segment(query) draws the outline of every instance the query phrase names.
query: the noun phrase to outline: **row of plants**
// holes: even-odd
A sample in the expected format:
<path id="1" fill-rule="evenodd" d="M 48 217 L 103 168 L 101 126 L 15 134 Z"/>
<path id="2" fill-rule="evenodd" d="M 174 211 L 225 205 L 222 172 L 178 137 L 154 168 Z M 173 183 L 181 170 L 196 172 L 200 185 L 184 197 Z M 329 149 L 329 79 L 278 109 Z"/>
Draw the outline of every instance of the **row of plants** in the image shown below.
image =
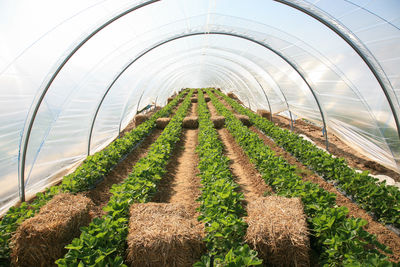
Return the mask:
<path id="1" fill-rule="evenodd" d="M 312 246 L 320 255 L 320 263 L 324 266 L 393 266 L 382 252 L 391 253 L 389 249 L 377 241 L 375 236 L 371 235 L 362 228 L 368 223 L 363 219 L 348 217 L 348 209 L 344 207 L 338 207 L 335 202 L 336 196 L 315 184 L 303 180 L 295 172 L 296 168 L 292 166 L 283 158 L 276 155 L 257 135 L 245 126 L 212 94 L 210 90 L 206 90 L 213 104 L 220 115 L 225 116 L 225 124 L 227 128 L 247 154 L 266 182 L 274 189 L 277 194 L 289 197 L 300 197 L 303 203 L 312 236 L 311 240 Z"/>
<path id="2" fill-rule="evenodd" d="M 72 173 L 64 177 L 60 185 L 49 187 L 45 191 L 37 193 L 35 198 L 31 203 L 25 202 L 15 207 L 11 207 L 0 222 L 0 263 L 8 266 L 10 253 L 9 244 L 9 240 L 20 224 L 29 218 L 34 216 L 41 208 L 57 194 L 63 192 L 68 192 L 75 193 L 84 191 L 90 189 L 112 170 L 112 168 L 139 144 L 155 127 L 156 120 L 161 117 L 168 116 L 178 103 L 184 92 L 183 92 L 162 109 L 155 113 L 151 118 L 128 133 L 121 138 L 117 139 L 104 149 L 86 158 L 84 162 Z"/>
<path id="3" fill-rule="evenodd" d="M 350 196 L 365 210 L 372 213 L 380 222 L 393 225 L 398 228 L 400 227 L 400 192 L 398 188 L 390 185 L 386 185 L 386 181 L 380 182 L 375 178 L 368 175 L 368 170 L 360 173 L 349 167 L 346 161 L 342 158 L 336 158 L 327 152 L 320 149 L 315 145 L 294 133 L 276 126 L 271 122 L 239 104 L 234 100 L 223 94 L 217 91 L 237 112 L 248 116 L 253 124 L 271 138 L 280 146 L 297 158 L 303 164 L 308 167 L 327 180 L 333 181 L 336 186 Z"/>
<path id="4" fill-rule="evenodd" d="M 245 211 L 241 203 L 244 198 L 242 193 L 238 192 L 238 185 L 234 182 L 229 167 L 229 159 L 223 155 L 223 144 L 218 138 L 218 134 L 210 118 L 210 114 L 207 107 L 202 90 L 198 89 L 199 143 L 196 150 L 199 156 L 199 163 L 198 167 L 200 171 L 201 183 L 201 195 L 198 200 L 201 204 L 199 210 L 201 214 L 198 219 L 205 223 L 206 234 L 205 241 L 207 245 L 208 251 L 207 255 L 202 256 L 201 261 L 195 264 L 195 266 L 248 266 L 259 265 L 263 262 L 256 257 L 257 253 L 249 248 L 243 241 L 247 226 L 242 217 L 245 216 Z"/>
<path id="5" fill-rule="evenodd" d="M 82 227 L 80 237 L 75 239 L 65 247 L 69 250 L 64 257 L 55 262 L 60 266 L 125 266 L 123 263 L 123 257 L 126 247 L 126 238 L 128 233 L 129 209 L 132 203 L 141 203 L 148 202 L 157 190 L 157 185 L 166 172 L 166 166 L 176 143 L 180 137 L 182 129 L 182 122 L 191 104 L 191 97 L 193 90 L 186 97 L 174 116 L 171 120 L 158 139 L 151 145 L 147 155 L 139 160 L 133 168 L 132 172 L 123 183 L 113 185 L 110 191 L 112 195 L 104 210 L 108 213 L 102 217 L 94 219 L 87 227 Z"/>

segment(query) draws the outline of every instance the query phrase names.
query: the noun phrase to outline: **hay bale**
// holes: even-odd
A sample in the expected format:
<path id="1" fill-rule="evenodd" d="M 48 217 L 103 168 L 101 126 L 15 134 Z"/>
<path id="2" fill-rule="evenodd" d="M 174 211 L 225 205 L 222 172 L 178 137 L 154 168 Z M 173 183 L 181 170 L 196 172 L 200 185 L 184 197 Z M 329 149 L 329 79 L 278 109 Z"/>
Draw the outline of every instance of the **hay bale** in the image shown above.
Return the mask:
<path id="1" fill-rule="evenodd" d="M 213 116 L 215 117 L 211 117 L 212 123 L 213 121 L 214 126 L 216 129 L 220 129 L 224 127 L 225 123 L 225 117 L 221 116 Z"/>
<path id="2" fill-rule="evenodd" d="M 261 109 L 259 109 L 258 111 L 257 109 L 257 114 L 262 117 L 269 119 L 271 118 L 271 113 L 269 111 Z"/>
<path id="3" fill-rule="evenodd" d="M 127 239 L 128 246 L 127 253 L 127 262 L 132 266 L 192 266 L 205 253 L 204 232 L 204 226 L 195 219 L 189 215 L 184 206 L 180 204 L 158 203 L 137 203 L 132 205 L 130 212 L 129 233 Z"/>
<path id="4" fill-rule="evenodd" d="M 182 124 L 183 128 L 193 129 L 197 129 L 199 124 L 198 123 L 198 117 L 196 116 L 192 116 L 188 117 L 185 117 Z"/>
<path id="5" fill-rule="evenodd" d="M 172 100 L 173 102 L 174 97 L 169 97 L 167 100 L 167 101 L 169 104 Z"/>
<path id="6" fill-rule="evenodd" d="M 298 198 L 286 198 L 279 196 L 260 197 L 260 198 L 250 202 L 247 207 L 248 216 L 246 219 L 248 226 L 245 241 L 256 250 L 267 265 L 280 266 L 310 266 L 309 255 L 310 248 L 306 218 L 303 209 L 302 201 Z"/>
<path id="7" fill-rule="evenodd" d="M 229 92 L 228 91 L 227 96 L 235 100 L 239 99 L 238 98 L 233 92 Z"/>
<path id="8" fill-rule="evenodd" d="M 198 101 L 197 97 L 191 97 L 191 103 L 197 103 Z"/>
<path id="9" fill-rule="evenodd" d="M 159 129 L 163 129 L 167 126 L 170 121 L 170 118 L 158 118 L 156 121 L 156 127 Z"/>
<path id="10" fill-rule="evenodd" d="M 55 266 L 54 261 L 63 256 L 67 251 L 64 247 L 71 242 L 73 238 L 79 236 L 80 232 L 80 227 L 88 225 L 92 219 L 90 212 L 94 207 L 93 202 L 88 198 L 81 195 L 63 194 L 56 195 L 56 196 L 44 206 L 42 207 L 37 215 L 27 220 L 20 225 L 11 240 L 11 258 L 13 266 Z"/>
<path id="11" fill-rule="evenodd" d="M 206 96 L 204 98 L 205 102 L 209 102 L 210 101 L 210 97 Z"/>
<path id="12" fill-rule="evenodd" d="M 135 127 L 139 126 L 140 124 L 144 122 L 149 118 L 147 114 L 139 114 L 135 116 Z"/>
<path id="13" fill-rule="evenodd" d="M 235 117 L 241 121 L 245 126 L 250 126 L 253 124 L 250 121 L 249 117 L 245 115 L 235 115 Z"/>
<path id="14" fill-rule="evenodd" d="M 230 92 L 226 95 L 231 98 L 240 104 L 243 105 L 243 102 L 232 92 Z"/>

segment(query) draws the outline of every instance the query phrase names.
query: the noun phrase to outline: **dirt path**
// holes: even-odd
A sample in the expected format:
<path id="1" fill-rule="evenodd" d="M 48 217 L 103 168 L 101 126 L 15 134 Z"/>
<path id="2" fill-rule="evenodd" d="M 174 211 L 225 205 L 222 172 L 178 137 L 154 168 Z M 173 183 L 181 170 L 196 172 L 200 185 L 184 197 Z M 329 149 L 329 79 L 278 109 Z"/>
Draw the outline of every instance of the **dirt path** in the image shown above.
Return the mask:
<path id="1" fill-rule="evenodd" d="M 177 144 L 177 146 L 167 166 L 167 174 L 161 182 L 160 180 L 159 188 L 156 195 L 152 201 L 156 202 L 175 203 L 179 203 L 185 205 L 190 213 L 195 216 L 198 205 L 196 201 L 200 194 L 200 182 L 197 176 L 198 170 L 197 171 L 198 159 L 197 154 L 194 152 L 197 145 L 198 130 L 194 130 L 184 129 L 180 140 Z"/>
<path id="2" fill-rule="evenodd" d="M 245 197 L 245 202 L 251 201 L 255 198 L 263 196 L 265 192 L 272 192 L 272 189 L 265 183 L 260 174 L 255 168 L 253 164 L 250 162 L 248 157 L 243 150 L 237 143 L 233 137 L 226 128 L 221 128 L 223 129 L 218 130 L 219 138 L 223 143 L 225 147 L 225 154 L 231 161 L 231 167 L 232 173 L 236 179 L 235 178 L 235 182 L 238 183 Z M 211 101 L 207 103 L 211 116 L 217 116 L 218 114 L 214 106 Z"/>
<path id="3" fill-rule="evenodd" d="M 162 181 L 160 181 L 158 192 L 157 192 L 152 201 L 156 202 L 177 203 L 185 205 L 191 215 L 197 217 L 196 208 L 200 205 L 196 200 L 200 195 L 200 180 L 197 176 L 198 172 L 197 168 L 199 159 L 195 150 L 198 144 L 198 129 L 183 129 L 181 137 L 176 146 L 171 157 L 170 161 L 166 167 L 168 172 Z M 197 103 L 192 103 L 190 111 L 186 116 L 195 116 L 197 113 Z"/>
<path id="4" fill-rule="evenodd" d="M 233 137 L 226 128 L 218 130 L 219 138 L 223 143 L 225 147 L 225 155 L 231 160 L 230 165 L 232 173 L 235 177 L 235 181 L 240 187 L 245 197 L 245 201 L 244 204 L 246 204 L 257 198 L 264 196 L 265 192 L 273 193 L 272 189 L 268 186 L 262 178 L 260 174 L 255 168 L 241 147 L 238 145 Z"/>
<path id="5" fill-rule="evenodd" d="M 94 189 L 81 193 L 92 200 L 96 206 L 95 212 L 95 216 L 98 217 L 105 214 L 105 213 L 102 209 L 108 202 L 112 194 L 109 192 L 112 185 L 115 184 L 120 183 L 127 178 L 131 171 L 134 165 L 138 160 L 146 155 L 149 147 L 160 135 L 162 131 L 158 129 L 154 129 L 152 134 L 146 137 L 140 145 L 121 162 L 106 176 L 102 182 L 97 185 Z"/>
<path id="6" fill-rule="evenodd" d="M 378 241 L 389 247 L 394 252 L 390 259 L 396 261 L 400 261 L 400 237 L 381 224 L 373 220 L 373 219 L 366 211 L 359 207 L 349 199 L 340 193 L 334 186 L 315 174 L 287 152 L 278 146 L 270 139 L 255 127 L 253 126 L 249 128 L 260 136 L 266 145 L 276 152 L 276 154 L 283 157 L 292 165 L 297 166 L 297 174 L 301 176 L 303 180 L 318 184 L 321 187 L 337 196 L 336 201 L 337 205 L 347 207 L 349 210 L 349 215 L 352 216 L 365 219 L 369 224 L 365 227 L 366 231 L 377 236 Z"/>
<path id="7" fill-rule="evenodd" d="M 208 103 L 207 101 L 207 106 L 210 113 L 212 117 L 217 116 L 219 115 L 216 109 L 210 100 Z"/>

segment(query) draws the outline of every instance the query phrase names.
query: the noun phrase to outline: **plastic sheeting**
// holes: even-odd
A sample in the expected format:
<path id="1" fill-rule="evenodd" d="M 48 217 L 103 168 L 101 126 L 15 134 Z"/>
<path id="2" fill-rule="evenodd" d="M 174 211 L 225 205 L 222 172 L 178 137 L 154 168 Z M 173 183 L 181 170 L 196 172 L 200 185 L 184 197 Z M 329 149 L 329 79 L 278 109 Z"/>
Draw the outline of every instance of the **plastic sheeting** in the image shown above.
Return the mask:
<path id="1" fill-rule="evenodd" d="M 184 0 L 142 1 L 119 1 L 103 0 L 55 2 L 50 0 L 34 1 L 15 1 L 7 0 L 0 3 L 0 97 L 0 186 L 0 210 L 4 210 L 18 200 L 21 178 L 28 196 L 42 189 L 54 180 L 60 172 L 69 170 L 91 153 L 98 151 L 118 136 L 138 110 L 149 104 L 164 105 L 168 97 L 182 88 L 191 87 L 220 87 L 224 92 L 234 91 L 245 104 L 255 110 L 261 108 L 277 113 L 289 110 L 296 116 L 322 125 L 324 118 L 328 128 L 350 145 L 372 159 L 398 171 L 400 162 L 400 141 L 394 113 L 399 114 L 400 74 L 398 70 L 400 63 L 400 6 L 398 1 L 364 1 L 348 0 L 328 1 L 271 1 L 259 0 L 250 2 L 235 0 L 206 1 Z M 330 24 L 353 42 L 365 55 L 364 60 L 343 38 L 319 21 L 301 10 L 306 11 Z M 382 79 L 385 90 L 371 70 L 371 66 Z M 31 132 L 28 126 L 33 121 Z"/>

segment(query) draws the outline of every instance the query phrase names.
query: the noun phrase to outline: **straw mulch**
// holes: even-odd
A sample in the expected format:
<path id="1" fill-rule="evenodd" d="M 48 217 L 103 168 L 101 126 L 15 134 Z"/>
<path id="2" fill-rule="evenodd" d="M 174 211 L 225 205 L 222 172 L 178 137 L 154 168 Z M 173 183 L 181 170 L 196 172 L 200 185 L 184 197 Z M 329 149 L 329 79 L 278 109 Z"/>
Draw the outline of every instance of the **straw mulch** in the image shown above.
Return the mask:
<path id="1" fill-rule="evenodd" d="M 270 196 L 268 197 L 261 197 L 250 202 L 247 206 L 248 217 L 246 219 L 248 226 L 246 237 L 246 242 L 256 250 L 267 265 L 278 266 L 310 266 L 309 255 L 310 248 L 307 225 L 302 203 L 299 198 L 286 198 L 279 196 Z"/>
<path id="2" fill-rule="evenodd" d="M 225 117 L 221 116 L 213 116 L 212 118 L 211 116 L 212 123 L 213 121 L 214 126 L 216 129 L 220 129 L 224 127 L 225 123 Z"/>
<path id="3" fill-rule="evenodd" d="M 252 125 L 248 116 L 244 115 L 235 115 L 237 119 L 238 119 L 246 126 L 250 126 Z"/>
<path id="4" fill-rule="evenodd" d="M 91 212 L 94 208 L 94 204 L 90 199 L 81 195 L 63 194 L 57 195 L 44 206 L 42 207 L 37 215 L 27 220 L 20 225 L 11 240 L 11 254 L 12 266 L 55 266 L 54 262 L 66 253 L 64 247 L 71 242 L 73 238 L 79 236 L 80 232 L 80 227 L 88 225 L 92 219 Z"/>
<path id="5" fill-rule="evenodd" d="M 148 115 L 144 114 L 139 114 L 135 116 L 135 127 L 139 126 L 141 124 L 147 120 L 149 118 Z"/>
<path id="6" fill-rule="evenodd" d="M 158 118 L 156 121 L 156 127 L 159 129 L 163 129 L 167 126 L 170 121 L 170 118 Z"/>
<path id="7" fill-rule="evenodd" d="M 198 98 L 196 97 L 191 97 L 191 103 L 197 103 L 198 102 Z"/>
<path id="8" fill-rule="evenodd" d="M 261 116 L 262 117 L 267 118 L 269 120 L 271 117 L 271 115 L 269 111 L 261 109 L 259 109 L 258 111 L 257 109 L 257 114 Z"/>
<path id="9" fill-rule="evenodd" d="M 132 205 L 130 212 L 129 234 L 127 240 L 128 246 L 126 259 L 128 263 L 132 266 L 191 266 L 200 259 L 201 255 L 205 254 L 204 231 L 204 226 L 195 219 L 189 215 L 184 206 L 180 204 L 162 203 L 137 203 Z"/>
<path id="10" fill-rule="evenodd" d="M 185 117 L 182 124 L 183 128 L 193 129 L 197 129 L 198 127 L 198 117 L 196 116 L 188 116 L 190 117 Z"/>

